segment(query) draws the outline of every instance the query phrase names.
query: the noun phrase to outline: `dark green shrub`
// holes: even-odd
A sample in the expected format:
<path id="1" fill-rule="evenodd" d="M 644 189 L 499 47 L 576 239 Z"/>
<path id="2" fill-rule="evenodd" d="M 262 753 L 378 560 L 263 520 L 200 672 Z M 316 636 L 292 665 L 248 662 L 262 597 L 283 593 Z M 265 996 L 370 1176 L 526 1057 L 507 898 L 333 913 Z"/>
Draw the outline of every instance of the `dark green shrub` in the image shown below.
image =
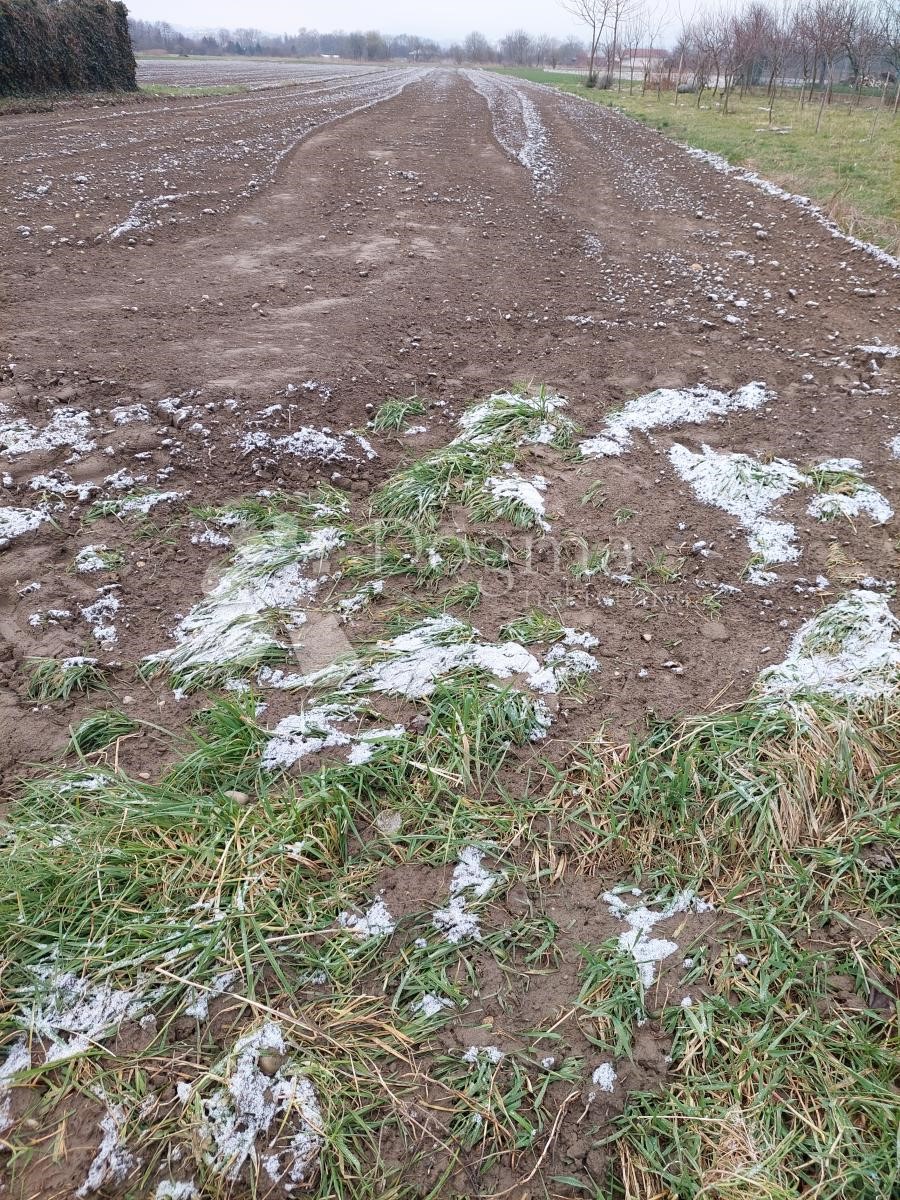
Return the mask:
<path id="1" fill-rule="evenodd" d="M 126 6 L 116 0 L 63 0 L 53 3 L 48 0 L 0 0 L 0 96 L 29 95 L 60 91 L 102 90 L 107 91 L 136 90 L 135 63 L 128 27 Z"/>

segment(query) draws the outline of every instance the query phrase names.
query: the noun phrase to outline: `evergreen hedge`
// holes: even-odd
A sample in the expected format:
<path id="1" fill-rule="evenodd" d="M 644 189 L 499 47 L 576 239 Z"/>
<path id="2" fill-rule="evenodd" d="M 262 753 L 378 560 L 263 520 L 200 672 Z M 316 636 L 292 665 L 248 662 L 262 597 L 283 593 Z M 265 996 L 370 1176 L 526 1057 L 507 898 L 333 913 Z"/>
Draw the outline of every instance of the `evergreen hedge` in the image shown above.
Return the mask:
<path id="1" fill-rule="evenodd" d="M 63 91 L 120 91 L 136 89 L 136 66 L 129 33 L 126 6 L 118 0 L 0 0 L 0 96 L 30 95 Z"/>

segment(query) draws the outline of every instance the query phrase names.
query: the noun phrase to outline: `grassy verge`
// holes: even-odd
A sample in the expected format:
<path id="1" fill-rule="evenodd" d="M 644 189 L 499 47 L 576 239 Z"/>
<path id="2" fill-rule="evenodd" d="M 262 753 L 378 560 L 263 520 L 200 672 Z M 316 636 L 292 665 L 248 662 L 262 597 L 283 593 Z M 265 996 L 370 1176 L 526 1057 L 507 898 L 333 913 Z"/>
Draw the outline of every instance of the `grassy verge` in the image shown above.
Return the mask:
<path id="1" fill-rule="evenodd" d="M 659 99 L 654 90 L 642 95 L 639 80 L 630 91 L 626 80 L 620 90 L 590 90 L 573 74 L 532 69 L 510 70 L 504 72 L 552 86 L 622 111 L 683 143 L 720 154 L 732 163 L 753 169 L 790 190 L 813 197 L 849 233 L 877 242 L 895 254 L 900 246 L 900 192 L 897 187 L 896 164 L 900 157 L 900 119 L 892 119 L 889 109 L 865 97 L 858 107 L 851 97 L 841 97 L 825 109 L 818 134 L 815 130 L 819 98 L 800 109 L 795 95 L 775 100 L 770 127 L 767 96 L 760 90 L 729 99 L 729 112 L 724 114 L 718 99 L 705 92 L 698 107 L 697 96 L 663 92 Z"/>
<path id="2" fill-rule="evenodd" d="M 183 97 L 224 96 L 242 93 L 249 90 L 247 86 L 238 84 L 224 85 L 188 85 L 142 84 L 139 89 L 141 93 L 153 96 L 174 97 Z"/>

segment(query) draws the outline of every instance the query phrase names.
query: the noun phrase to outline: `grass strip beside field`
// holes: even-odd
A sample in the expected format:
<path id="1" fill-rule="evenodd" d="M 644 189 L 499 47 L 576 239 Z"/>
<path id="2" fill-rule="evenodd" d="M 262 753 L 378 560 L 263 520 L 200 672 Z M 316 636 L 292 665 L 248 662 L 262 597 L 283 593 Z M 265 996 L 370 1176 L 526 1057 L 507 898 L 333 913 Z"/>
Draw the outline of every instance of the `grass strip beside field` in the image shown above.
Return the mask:
<path id="1" fill-rule="evenodd" d="M 651 88 L 641 94 L 641 79 L 623 81 L 621 90 L 588 89 L 577 74 L 528 68 L 502 68 L 503 73 L 538 82 L 621 111 L 684 144 L 721 155 L 733 165 L 746 167 L 798 194 L 810 196 L 849 234 L 877 243 L 895 255 L 900 249 L 900 191 L 896 167 L 900 159 L 900 121 L 876 98 L 866 97 L 857 105 L 853 96 L 837 96 L 824 110 L 818 134 L 815 130 L 820 96 L 800 108 L 797 89 L 776 98 L 769 121 L 769 99 L 762 88 L 730 96 L 727 114 L 723 112 L 721 101 L 707 90 L 699 97 Z"/>

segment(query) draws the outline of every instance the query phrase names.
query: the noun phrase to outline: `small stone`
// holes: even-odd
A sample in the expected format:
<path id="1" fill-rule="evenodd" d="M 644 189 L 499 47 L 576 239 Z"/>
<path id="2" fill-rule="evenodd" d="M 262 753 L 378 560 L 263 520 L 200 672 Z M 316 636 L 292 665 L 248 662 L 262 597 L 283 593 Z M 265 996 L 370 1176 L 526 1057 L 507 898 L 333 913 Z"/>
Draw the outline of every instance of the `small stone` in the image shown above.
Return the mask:
<path id="1" fill-rule="evenodd" d="M 230 789 L 223 793 L 224 797 L 237 804 L 244 804 L 248 803 L 250 798 L 248 793 L 235 789 Z"/>
<path id="2" fill-rule="evenodd" d="M 261 1055 L 258 1060 L 258 1066 L 261 1073 L 268 1077 L 273 1077 L 281 1067 L 283 1060 L 281 1056 L 273 1053 L 267 1053 Z"/>
<path id="3" fill-rule="evenodd" d="M 715 621 L 705 621 L 700 626 L 700 633 L 705 639 L 716 641 L 725 641 L 729 639 L 730 635 L 727 628 L 723 623 Z"/>

